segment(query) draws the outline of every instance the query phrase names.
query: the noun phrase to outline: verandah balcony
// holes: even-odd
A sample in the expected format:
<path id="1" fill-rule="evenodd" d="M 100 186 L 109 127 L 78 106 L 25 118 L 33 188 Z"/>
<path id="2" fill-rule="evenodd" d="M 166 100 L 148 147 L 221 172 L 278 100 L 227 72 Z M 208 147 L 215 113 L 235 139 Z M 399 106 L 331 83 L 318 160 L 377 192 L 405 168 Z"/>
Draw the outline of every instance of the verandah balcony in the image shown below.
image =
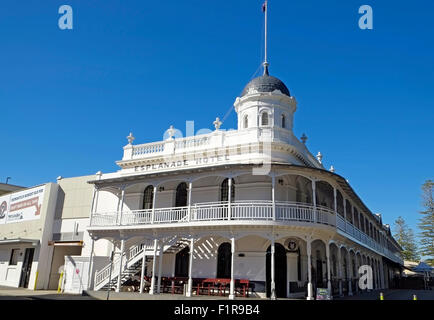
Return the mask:
<path id="1" fill-rule="evenodd" d="M 148 209 L 144 210 L 125 210 L 121 212 L 99 212 L 92 214 L 91 219 L 90 227 L 107 227 L 124 226 L 157 225 L 162 224 L 166 225 L 170 224 L 174 226 L 181 223 L 194 223 L 218 221 L 267 221 L 296 222 L 326 225 L 335 227 L 363 244 L 369 248 L 381 254 L 398 263 L 402 261 L 400 257 L 374 241 L 367 235 L 337 214 L 332 209 L 322 206 L 316 206 L 307 203 L 275 201 L 275 210 L 273 210 L 273 201 L 238 201 L 229 203 L 224 201 L 220 202 L 197 203 L 190 206 Z"/>
<path id="2" fill-rule="evenodd" d="M 157 224 L 166 224 L 189 223 L 209 221 L 249 220 L 254 221 L 293 221 L 324 224 L 325 225 L 336 226 L 336 217 L 335 213 L 332 209 L 321 206 L 315 206 L 306 203 L 290 202 L 274 202 L 275 210 L 273 210 L 273 201 L 250 201 L 222 202 L 198 203 L 190 206 L 178 207 L 162 208 L 116 212 L 94 213 L 91 220 L 91 227 L 130 226 Z"/>

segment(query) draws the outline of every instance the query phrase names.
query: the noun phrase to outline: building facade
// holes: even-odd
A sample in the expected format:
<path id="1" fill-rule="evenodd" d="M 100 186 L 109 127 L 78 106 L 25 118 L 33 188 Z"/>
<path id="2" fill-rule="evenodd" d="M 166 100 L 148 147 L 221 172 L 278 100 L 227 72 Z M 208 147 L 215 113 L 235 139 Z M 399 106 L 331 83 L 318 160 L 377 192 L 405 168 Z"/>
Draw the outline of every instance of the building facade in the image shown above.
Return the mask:
<path id="1" fill-rule="evenodd" d="M 323 167 L 321 153 L 314 157 L 307 148 L 304 135 L 299 141 L 292 131 L 297 102 L 283 82 L 269 74 L 266 62 L 263 75 L 250 81 L 233 104 L 238 117 L 238 130 L 224 131 L 218 118 L 214 121 L 215 130 L 207 134 L 183 138 L 174 138 L 174 127 L 166 131 L 167 139 L 159 142 L 135 145 L 132 133 L 128 137 L 128 143 L 123 149 L 123 158 L 116 164 L 121 168 L 117 172 L 100 175 L 89 183 L 94 184 L 94 194 L 88 231 L 92 239 L 91 257 L 114 254 L 114 262 L 100 269 L 89 266 L 92 282 L 88 285 L 95 290 L 108 289 L 122 290 L 122 285 L 135 274 L 150 275 L 150 294 L 160 293 L 162 279 L 185 279 L 187 295 L 200 294 L 200 282 L 204 279 L 228 279 L 227 293 L 231 299 L 237 295 L 237 283 L 247 281 L 251 290 L 258 296 L 271 298 L 304 296 L 308 299 L 314 299 L 316 288 L 327 288 L 333 295 L 354 294 L 360 290 L 358 283 L 360 266 L 368 265 L 372 269 L 373 289 L 392 287 L 394 275 L 399 274 L 402 263 L 399 253 L 400 248 L 379 215 L 374 214 L 369 210 L 344 178 L 334 172 Z M 146 286 L 142 276 L 140 291 Z"/>
<path id="2" fill-rule="evenodd" d="M 19 287 L 34 289 L 43 289 L 47 287 L 49 279 L 48 274 L 46 271 L 49 267 L 48 261 L 50 261 L 51 251 L 48 242 L 51 240 L 54 214 L 55 213 L 58 190 L 58 185 L 51 183 L 46 184 L 0 196 L 0 285 L 4 286 Z"/>

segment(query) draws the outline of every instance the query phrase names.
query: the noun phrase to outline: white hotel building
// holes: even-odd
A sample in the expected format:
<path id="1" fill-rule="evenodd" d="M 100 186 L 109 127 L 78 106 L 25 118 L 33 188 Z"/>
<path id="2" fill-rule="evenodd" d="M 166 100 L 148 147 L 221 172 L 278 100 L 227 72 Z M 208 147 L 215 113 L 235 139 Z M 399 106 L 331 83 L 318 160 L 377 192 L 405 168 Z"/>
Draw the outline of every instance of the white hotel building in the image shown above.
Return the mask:
<path id="1" fill-rule="evenodd" d="M 169 128 L 167 140 L 139 145 L 133 144 L 134 137 L 130 135 L 117 172 L 64 179 L 59 177 L 57 182 L 2 195 L 0 222 L 0 285 L 36 289 L 56 289 L 60 284 L 65 292 L 81 292 L 85 290 L 123 290 L 134 279 L 142 279 L 139 291 L 154 294 L 176 287 L 176 292 L 188 295 L 214 294 L 203 283 L 212 279 L 223 284 L 218 292 L 233 298 L 241 294 L 248 284 L 249 296 L 277 298 L 284 297 L 315 297 L 316 288 L 328 288 L 334 296 L 358 294 L 359 265 L 370 265 L 373 271 L 373 284 L 375 289 L 392 287 L 394 277 L 400 274 L 403 262 L 399 256 L 400 248 L 379 215 L 370 211 L 343 177 L 323 167 L 320 154 L 315 158 L 306 147 L 304 135 L 301 143 L 294 135 L 292 129 L 297 103 L 283 82 L 268 74 L 268 64 L 263 75 L 250 81 L 234 104 L 238 117 L 238 130 L 225 131 L 220 129 L 221 121 L 214 121 L 215 129 L 211 133 L 183 138 L 173 138 L 175 130 Z"/>
<path id="2" fill-rule="evenodd" d="M 95 188 L 88 231 L 92 238 L 91 251 L 94 257 L 109 256 L 114 249 L 114 263 L 98 270 L 91 265 L 92 278 L 91 289 L 100 290 L 110 287 L 119 291 L 124 283 L 136 273 L 151 276 L 150 294 L 158 294 L 162 289 L 161 281 L 168 278 L 171 283 L 183 278 L 187 284 L 185 294 L 189 296 L 202 293 L 196 289 L 204 279 L 228 279 L 227 293 L 231 299 L 237 296 L 240 280 L 248 281 L 250 289 L 256 296 L 276 298 L 301 296 L 312 300 L 316 287 L 327 288 L 335 295 L 358 293 L 359 265 L 372 266 L 374 289 L 387 288 L 403 263 L 399 256 L 400 248 L 379 215 L 370 211 L 343 177 L 323 167 L 320 153 L 316 158 L 307 149 L 304 135 L 301 142 L 292 132 L 297 102 L 283 82 L 268 74 L 268 64 L 264 63 L 264 75 L 250 81 L 234 104 L 238 117 L 238 130 L 226 131 L 220 129 L 220 120 L 214 122 L 215 130 L 208 134 L 174 139 L 174 130 L 170 127 L 166 141 L 135 145 L 131 133 L 124 149 L 122 160 L 118 161 L 119 171 L 100 175 L 90 182 Z M 142 280 L 140 291 L 146 286 Z"/>

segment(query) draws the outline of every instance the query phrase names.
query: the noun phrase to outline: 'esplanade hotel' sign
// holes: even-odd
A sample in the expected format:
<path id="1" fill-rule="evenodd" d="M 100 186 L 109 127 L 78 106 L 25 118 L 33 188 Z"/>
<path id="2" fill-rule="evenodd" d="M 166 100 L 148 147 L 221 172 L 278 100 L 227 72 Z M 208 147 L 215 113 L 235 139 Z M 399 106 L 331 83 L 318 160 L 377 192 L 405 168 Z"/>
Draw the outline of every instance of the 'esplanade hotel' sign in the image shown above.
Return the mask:
<path id="1" fill-rule="evenodd" d="M 135 166 L 134 171 L 138 172 L 141 171 L 149 171 L 165 169 L 170 169 L 181 168 L 191 166 L 213 164 L 221 162 L 226 162 L 230 160 L 228 155 L 222 156 L 212 156 L 208 157 L 196 158 L 192 160 L 187 159 L 175 161 L 161 162 L 153 164 L 149 164 L 140 166 Z"/>

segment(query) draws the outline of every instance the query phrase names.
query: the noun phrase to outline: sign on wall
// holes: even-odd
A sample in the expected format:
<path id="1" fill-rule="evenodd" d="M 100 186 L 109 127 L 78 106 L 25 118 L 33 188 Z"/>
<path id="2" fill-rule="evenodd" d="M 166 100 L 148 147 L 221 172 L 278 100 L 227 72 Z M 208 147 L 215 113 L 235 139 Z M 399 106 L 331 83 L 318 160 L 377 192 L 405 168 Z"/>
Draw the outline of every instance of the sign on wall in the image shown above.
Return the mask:
<path id="1" fill-rule="evenodd" d="M 41 186 L 0 197 L 0 224 L 12 223 L 25 221 L 36 220 L 40 218 L 42 204 L 44 196 L 45 186 Z"/>
<path id="2" fill-rule="evenodd" d="M 328 289 L 326 288 L 317 288 L 316 300 L 331 300 L 331 295 Z"/>

